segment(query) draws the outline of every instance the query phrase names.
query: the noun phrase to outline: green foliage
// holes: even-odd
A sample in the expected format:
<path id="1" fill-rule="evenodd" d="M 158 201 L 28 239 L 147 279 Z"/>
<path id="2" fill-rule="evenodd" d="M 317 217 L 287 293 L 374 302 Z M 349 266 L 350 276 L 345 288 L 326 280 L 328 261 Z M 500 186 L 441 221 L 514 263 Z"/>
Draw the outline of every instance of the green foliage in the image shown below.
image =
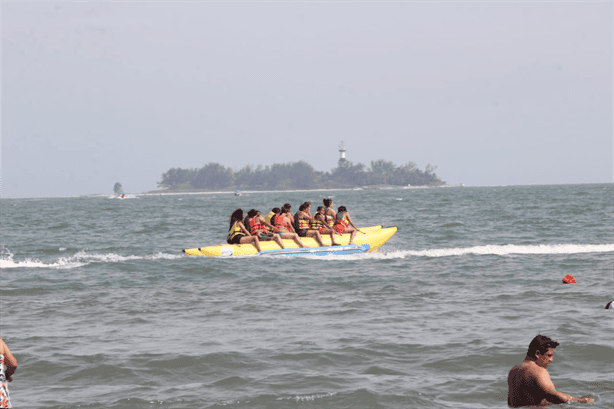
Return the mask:
<path id="1" fill-rule="evenodd" d="M 294 189 L 337 188 L 384 184 L 417 186 L 424 185 L 440 185 L 444 184 L 434 172 L 436 168 L 428 164 L 424 171 L 419 170 L 414 162 L 410 162 L 398 167 L 391 162 L 381 159 L 371 162 L 371 168 L 367 168 L 363 163 L 354 164 L 346 159 L 339 159 L 337 167 L 330 172 L 315 171 L 311 165 L 303 161 L 283 164 L 277 163 L 267 167 L 248 165 L 235 172 L 230 168 L 226 168 L 218 163 L 211 162 L 199 169 L 190 169 L 172 168 L 162 174 L 162 180 L 157 183 L 159 187 L 176 189 L 188 186 L 197 189 L 227 189 L 236 188 L 277 190 Z"/>
<path id="2" fill-rule="evenodd" d="M 196 175 L 197 169 L 192 169 L 170 168 L 167 172 L 162 174 L 162 180 L 157 183 L 158 187 L 171 188 L 177 188 L 179 185 L 187 183 L 191 185 Z"/>
<path id="3" fill-rule="evenodd" d="M 195 177 L 190 182 L 194 188 L 201 189 L 218 189 L 231 186 L 234 183 L 232 170 L 217 163 L 212 162 L 197 171 Z"/>
<path id="4" fill-rule="evenodd" d="M 350 161 L 341 158 L 338 162 L 338 167 L 332 170 L 331 177 L 332 180 L 352 186 L 360 186 L 366 184 L 368 175 L 365 171 L 365 165 L 361 163 L 355 165 Z"/>

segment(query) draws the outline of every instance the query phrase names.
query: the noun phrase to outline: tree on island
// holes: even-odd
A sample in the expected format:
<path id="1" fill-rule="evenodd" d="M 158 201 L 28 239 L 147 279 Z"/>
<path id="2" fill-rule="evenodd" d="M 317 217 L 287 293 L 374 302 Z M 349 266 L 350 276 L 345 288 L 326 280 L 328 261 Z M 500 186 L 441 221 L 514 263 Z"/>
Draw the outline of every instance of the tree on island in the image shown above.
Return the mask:
<path id="1" fill-rule="evenodd" d="M 115 194 L 119 194 L 119 193 L 123 192 L 123 188 L 121 183 L 120 182 L 116 182 L 118 183 L 115 183 L 113 190 Z"/>
<path id="2" fill-rule="evenodd" d="M 446 184 L 433 171 L 437 168 L 428 164 L 424 171 L 419 170 L 414 162 L 410 162 L 401 166 L 397 166 L 392 162 L 381 159 L 372 162 L 369 169 L 363 163 L 354 164 L 342 157 L 338 162 L 337 167 L 328 172 L 315 171 L 311 165 L 304 161 L 282 164 L 277 163 L 267 167 L 248 165 L 236 172 L 218 163 L 211 162 L 199 169 L 190 169 L 172 168 L 162 174 L 161 180 L 157 183 L 158 187 L 176 189 L 234 189 L 238 188 L 251 189 L 284 190 L 289 189 L 340 188 L 386 184 L 406 186 L 410 184 L 414 186 L 434 186 Z"/>

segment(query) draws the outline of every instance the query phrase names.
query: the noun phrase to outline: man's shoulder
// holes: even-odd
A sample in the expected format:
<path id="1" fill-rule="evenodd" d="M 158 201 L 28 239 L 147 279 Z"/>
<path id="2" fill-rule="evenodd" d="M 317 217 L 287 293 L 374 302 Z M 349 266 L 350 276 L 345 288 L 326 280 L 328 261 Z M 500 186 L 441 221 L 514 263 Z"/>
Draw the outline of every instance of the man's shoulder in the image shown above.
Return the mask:
<path id="1" fill-rule="evenodd" d="M 521 374 L 525 377 L 534 377 L 543 376 L 543 372 L 547 373 L 546 369 L 540 367 L 533 362 L 527 361 L 523 361 L 522 363 L 513 367 L 510 371 L 510 376 L 521 375 Z"/>
<path id="2" fill-rule="evenodd" d="M 512 367 L 509 372 L 509 376 L 511 377 L 517 374 L 524 373 L 525 371 L 525 369 L 521 366 L 523 365 L 516 365 Z"/>

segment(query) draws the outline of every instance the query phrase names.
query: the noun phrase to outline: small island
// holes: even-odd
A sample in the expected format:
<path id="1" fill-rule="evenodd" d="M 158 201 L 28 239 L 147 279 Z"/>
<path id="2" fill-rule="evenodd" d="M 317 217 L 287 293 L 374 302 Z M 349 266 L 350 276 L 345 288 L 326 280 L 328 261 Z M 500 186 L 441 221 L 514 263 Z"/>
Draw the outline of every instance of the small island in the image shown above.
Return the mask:
<path id="1" fill-rule="evenodd" d="M 211 162 L 200 168 L 185 169 L 173 167 L 163 174 L 157 185 L 167 191 L 214 190 L 236 190 L 240 189 L 259 190 L 301 190 L 351 188 L 387 185 L 400 186 L 441 186 L 446 184 L 434 172 L 436 168 L 428 164 L 423 172 L 412 162 L 397 167 L 393 162 L 382 159 L 372 161 L 369 169 L 362 163 L 353 164 L 342 155 L 338 162 L 337 167 L 328 172 L 316 171 L 311 165 L 304 161 L 253 167 L 248 165 L 237 171 L 225 167 L 219 163 Z"/>

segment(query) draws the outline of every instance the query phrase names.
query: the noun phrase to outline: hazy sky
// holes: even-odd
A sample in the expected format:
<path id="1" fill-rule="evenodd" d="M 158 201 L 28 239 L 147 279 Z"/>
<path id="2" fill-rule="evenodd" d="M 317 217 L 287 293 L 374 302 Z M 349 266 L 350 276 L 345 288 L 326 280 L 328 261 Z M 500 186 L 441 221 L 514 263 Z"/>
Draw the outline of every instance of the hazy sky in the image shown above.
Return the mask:
<path id="1" fill-rule="evenodd" d="M 136 193 L 155 189 L 162 173 L 173 167 L 198 168 L 212 161 L 237 170 L 248 164 L 267 165 L 304 160 L 323 172 L 336 167 L 341 140 L 347 148 L 347 159 L 370 166 L 371 160 L 385 159 L 400 165 L 413 161 L 422 169 L 429 163 L 437 166 L 436 173 L 449 184 L 482 185 L 590 183 L 613 182 L 612 85 L 612 2 L 193 2 L 1 2 L 2 50 L 2 197 L 38 197 L 112 193 L 115 182 L 121 182 L 127 192 Z"/>

